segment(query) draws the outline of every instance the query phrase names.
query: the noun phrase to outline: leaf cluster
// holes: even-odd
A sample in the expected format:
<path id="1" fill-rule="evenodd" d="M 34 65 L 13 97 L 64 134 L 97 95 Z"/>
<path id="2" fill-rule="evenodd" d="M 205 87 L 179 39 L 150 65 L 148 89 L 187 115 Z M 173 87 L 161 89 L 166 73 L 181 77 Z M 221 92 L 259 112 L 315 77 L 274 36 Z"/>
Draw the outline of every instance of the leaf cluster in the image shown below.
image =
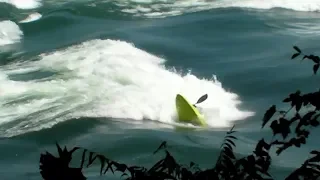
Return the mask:
<path id="1" fill-rule="evenodd" d="M 314 54 L 307 55 L 302 52 L 299 47 L 295 46 L 292 47 L 298 52 L 294 54 L 293 54 L 291 58 L 291 59 L 295 59 L 297 57 L 301 55 L 303 56 L 302 60 L 306 59 L 310 60 L 314 62 L 313 69 L 314 74 L 316 74 L 319 68 L 320 64 L 320 60 L 319 56 L 313 55 Z"/>

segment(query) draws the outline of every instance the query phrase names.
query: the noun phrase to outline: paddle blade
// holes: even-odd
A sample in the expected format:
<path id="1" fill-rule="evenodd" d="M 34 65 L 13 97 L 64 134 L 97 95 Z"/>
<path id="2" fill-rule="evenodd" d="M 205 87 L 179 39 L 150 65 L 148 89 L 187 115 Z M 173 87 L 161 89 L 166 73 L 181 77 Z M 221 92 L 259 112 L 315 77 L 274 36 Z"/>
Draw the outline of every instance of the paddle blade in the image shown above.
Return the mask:
<path id="1" fill-rule="evenodd" d="M 208 98 L 208 95 L 206 94 L 202 96 L 201 96 L 196 103 L 197 104 L 198 104 L 204 101 Z"/>

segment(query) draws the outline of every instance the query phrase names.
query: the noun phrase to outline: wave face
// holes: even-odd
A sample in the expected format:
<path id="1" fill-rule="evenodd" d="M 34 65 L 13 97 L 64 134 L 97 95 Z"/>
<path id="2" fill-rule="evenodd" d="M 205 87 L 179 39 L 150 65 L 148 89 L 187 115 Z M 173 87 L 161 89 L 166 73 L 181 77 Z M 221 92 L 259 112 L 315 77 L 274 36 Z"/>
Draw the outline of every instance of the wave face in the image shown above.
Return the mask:
<path id="1" fill-rule="evenodd" d="M 163 64 L 165 60 L 148 53 L 135 47 L 131 44 L 123 41 L 109 40 L 91 40 L 78 45 L 71 46 L 66 49 L 47 54 L 42 54 L 37 61 L 29 61 L 1 67 L 1 104 L 0 108 L 1 122 L 11 126 L 1 126 L 6 135 L 13 134 L 50 127 L 60 121 L 81 116 L 121 118 L 136 120 L 149 119 L 171 124 L 176 121 L 175 100 L 175 94 L 180 93 L 187 97 L 191 102 L 196 102 L 199 97 L 206 93 L 208 94 L 208 99 L 199 105 L 203 110 L 209 124 L 215 127 L 228 126 L 230 121 L 244 118 L 254 114 L 250 112 L 242 112 L 236 108 L 240 102 L 237 95 L 223 89 L 220 82 L 214 79 L 200 79 L 190 73 L 184 75 L 165 68 Z M 10 77 L 21 76 L 33 76 L 47 74 L 53 75 L 22 82 L 10 80 Z"/>

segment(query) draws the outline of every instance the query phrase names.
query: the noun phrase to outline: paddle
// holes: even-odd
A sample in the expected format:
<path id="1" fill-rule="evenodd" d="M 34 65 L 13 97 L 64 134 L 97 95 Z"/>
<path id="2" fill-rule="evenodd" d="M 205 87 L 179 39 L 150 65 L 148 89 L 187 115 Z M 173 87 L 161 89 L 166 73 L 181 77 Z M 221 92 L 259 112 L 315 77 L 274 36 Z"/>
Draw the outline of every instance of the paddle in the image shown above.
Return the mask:
<path id="1" fill-rule="evenodd" d="M 204 101 L 208 98 L 208 95 L 206 94 L 202 96 L 201 96 L 195 104 L 192 105 L 195 107 L 196 107 L 196 104 L 202 103 Z"/>

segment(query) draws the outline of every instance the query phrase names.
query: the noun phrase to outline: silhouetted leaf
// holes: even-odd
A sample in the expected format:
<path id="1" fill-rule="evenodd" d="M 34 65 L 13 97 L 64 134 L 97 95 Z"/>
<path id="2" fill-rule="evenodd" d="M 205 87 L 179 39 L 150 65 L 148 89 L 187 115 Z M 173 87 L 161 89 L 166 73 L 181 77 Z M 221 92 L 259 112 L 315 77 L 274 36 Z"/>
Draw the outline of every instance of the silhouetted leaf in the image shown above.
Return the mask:
<path id="1" fill-rule="evenodd" d="M 312 59 L 313 62 L 315 63 L 319 63 L 320 62 L 320 58 L 318 56 L 314 56 Z"/>
<path id="2" fill-rule="evenodd" d="M 112 166 L 113 164 L 113 162 L 111 162 L 107 161 L 107 167 L 104 172 L 104 174 L 107 174 L 105 173 L 109 170 L 109 168 L 114 175 L 114 171 Z"/>
<path id="3" fill-rule="evenodd" d="M 161 143 L 159 147 L 158 147 L 156 151 L 154 151 L 154 155 L 155 154 L 160 150 L 167 147 L 166 143 L 168 142 L 165 141 Z"/>
<path id="4" fill-rule="evenodd" d="M 226 167 L 229 172 L 234 173 L 236 172 L 236 169 L 231 159 L 227 158 L 224 158 L 223 161 L 225 163 Z"/>
<path id="5" fill-rule="evenodd" d="M 255 163 L 255 159 L 253 155 L 251 155 L 247 157 L 247 160 L 249 164 L 254 165 Z"/>
<path id="6" fill-rule="evenodd" d="M 302 136 L 302 137 L 299 138 L 299 140 L 301 144 L 305 144 L 306 142 L 306 138 Z"/>
<path id="7" fill-rule="evenodd" d="M 300 128 L 304 125 L 308 125 L 311 118 L 316 112 L 315 111 L 311 111 L 307 113 L 301 118 L 301 119 L 296 128 L 296 132 L 300 130 Z"/>
<path id="8" fill-rule="evenodd" d="M 233 130 L 235 126 L 234 124 L 233 127 L 226 133 L 228 134 L 232 134 L 233 133 L 237 131 L 233 131 Z"/>
<path id="9" fill-rule="evenodd" d="M 320 155 L 320 152 L 315 150 L 314 150 L 309 153 L 312 154 Z"/>
<path id="10" fill-rule="evenodd" d="M 311 111 L 307 113 L 303 116 L 302 120 L 305 121 L 310 120 L 315 113 L 316 115 L 316 112 L 315 111 Z"/>
<path id="11" fill-rule="evenodd" d="M 285 148 L 281 147 L 276 150 L 276 154 L 279 155 L 284 149 Z"/>
<path id="12" fill-rule="evenodd" d="M 231 144 L 235 147 L 236 147 L 235 143 L 229 139 L 226 139 L 227 142 Z"/>
<path id="13" fill-rule="evenodd" d="M 280 130 L 281 128 L 281 133 L 284 139 L 286 138 L 291 131 L 290 128 L 290 121 L 286 120 L 288 119 L 280 118 L 279 121 L 280 119 L 279 126 Z"/>
<path id="14" fill-rule="evenodd" d="M 265 125 L 271 118 L 275 113 L 276 111 L 276 106 L 274 105 L 272 105 L 266 112 L 264 115 L 263 120 L 262 127 L 262 129 Z"/>
<path id="15" fill-rule="evenodd" d="M 301 53 L 301 51 L 297 46 L 293 46 L 293 47 L 297 52 Z"/>
<path id="16" fill-rule="evenodd" d="M 100 155 L 97 156 L 100 161 L 101 166 L 100 169 L 100 175 L 102 175 L 102 171 L 105 165 L 106 161 L 104 157 Z"/>
<path id="17" fill-rule="evenodd" d="M 300 110 L 302 106 L 302 101 L 294 101 L 296 102 L 295 107 L 296 105 L 296 110 L 297 112 L 300 111 Z"/>
<path id="18" fill-rule="evenodd" d="M 315 64 L 313 67 L 313 71 L 315 75 L 316 74 L 318 70 L 319 66 L 319 64 Z"/>
<path id="19" fill-rule="evenodd" d="M 233 148 L 230 144 L 226 143 L 224 145 L 228 147 L 228 148 L 232 150 Z"/>
<path id="20" fill-rule="evenodd" d="M 279 133 L 281 133 L 281 128 L 280 130 L 279 123 L 276 121 L 278 120 L 274 120 L 271 124 L 270 127 L 273 131 L 273 135 L 275 135 Z"/>
<path id="21" fill-rule="evenodd" d="M 297 136 L 301 136 L 308 137 L 310 133 L 308 131 L 304 130 L 296 130 Z"/>
<path id="22" fill-rule="evenodd" d="M 58 143 L 56 141 L 56 148 L 57 146 L 59 156 L 61 157 L 63 153 L 62 154 L 62 150 Z"/>
<path id="23" fill-rule="evenodd" d="M 227 135 L 226 138 L 230 139 L 228 138 L 233 139 L 237 140 L 237 138 L 236 137 L 231 135 Z"/>
<path id="24" fill-rule="evenodd" d="M 225 147 L 224 149 L 224 153 L 229 157 L 233 159 L 235 159 L 235 157 L 232 151 L 231 150 L 231 149 Z"/>
<path id="25" fill-rule="evenodd" d="M 315 127 L 319 125 L 319 122 L 316 120 L 312 120 L 311 119 L 310 124 Z"/>
<path id="26" fill-rule="evenodd" d="M 286 98 L 282 101 L 284 102 L 288 102 L 292 101 L 290 97 Z"/>
<path id="27" fill-rule="evenodd" d="M 299 113 L 296 113 L 295 116 L 296 119 L 302 119 Z"/>
<path id="28" fill-rule="evenodd" d="M 122 172 L 123 173 L 126 171 L 127 167 L 125 164 L 115 163 L 114 162 L 114 166 L 117 168 L 114 170 Z"/>
<path id="29" fill-rule="evenodd" d="M 300 53 L 296 53 L 292 55 L 291 59 L 293 59 L 300 55 Z"/>
<path id="30" fill-rule="evenodd" d="M 89 160 L 87 166 L 88 167 L 93 163 L 97 156 L 97 154 L 93 159 L 93 156 L 94 152 L 90 152 L 89 155 Z"/>
<path id="31" fill-rule="evenodd" d="M 82 156 L 80 168 L 82 169 L 84 164 L 85 158 L 85 156 L 87 149 L 84 149 Z"/>
<path id="32" fill-rule="evenodd" d="M 272 145 L 270 145 L 263 140 L 265 139 L 261 139 L 258 143 L 257 142 L 256 149 L 254 150 L 259 151 L 263 150 L 263 148 L 266 148 L 264 149 L 269 150 L 271 146 Z"/>
<path id="33" fill-rule="evenodd" d="M 150 172 L 154 171 L 160 167 L 161 165 L 165 160 L 163 159 L 159 161 L 154 165 L 152 166 L 154 167 L 150 168 L 149 172 L 152 171 Z"/>
<path id="34" fill-rule="evenodd" d="M 71 156 L 71 154 L 75 152 L 77 150 L 81 148 L 79 147 L 73 147 L 72 150 L 69 151 L 69 155 Z M 66 147 L 65 148 L 66 150 Z M 67 153 L 67 150 L 66 151 Z"/>
<path id="35" fill-rule="evenodd" d="M 290 141 L 291 143 L 297 147 L 300 147 L 301 145 L 300 141 L 298 139 L 294 138 L 293 137 Z"/>

